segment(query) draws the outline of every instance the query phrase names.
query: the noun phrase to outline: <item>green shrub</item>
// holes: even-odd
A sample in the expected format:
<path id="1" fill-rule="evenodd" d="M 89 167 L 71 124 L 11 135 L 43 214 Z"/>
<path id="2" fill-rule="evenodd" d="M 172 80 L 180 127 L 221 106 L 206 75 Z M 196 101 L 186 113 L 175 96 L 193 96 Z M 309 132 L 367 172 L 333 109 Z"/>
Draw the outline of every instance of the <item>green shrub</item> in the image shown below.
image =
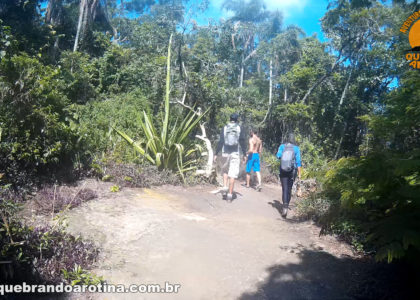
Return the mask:
<path id="1" fill-rule="evenodd" d="M 85 270 L 79 265 L 76 264 L 73 269 L 74 270 L 69 270 L 69 271 L 65 269 L 62 270 L 63 276 L 66 282 L 73 286 L 76 285 L 97 285 L 101 284 L 105 282 L 104 278 L 101 276 L 99 277 Z"/>
<path id="2" fill-rule="evenodd" d="M 278 177 L 280 164 L 280 160 L 273 154 L 267 151 L 269 150 L 265 149 L 264 149 L 262 153 L 261 162 L 261 171 L 262 181 L 268 183 L 268 182 L 273 183 L 278 183 L 279 181 Z"/>
<path id="3" fill-rule="evenodd" d="M 110 191 L 113 192 L 119 192 L 120 191 L 120 187 L 118 185 L 114 185 L 110 187 Z"/>
<path id="4" fill-rule="evenodd" d="M 137 89 L 125 94 L 113 95 L 109 96 L 106 100 L 89 102 L 85 105 L 74 105 L 71 107 L 72 117 L 71 126 L 79 134 L 79 143 L 85 147 L 83 153 L 87 158 L 91 158 L 96 155 L 105 156 L 113 156 L 113 158 L 123 161 L 134 161 L 138 156 L 132 148 L 127 146 L 125 141 L 111 130 L 112 125 L 116 124 L 126 133 L 136 139 L 142 138 L 141 133 L 142 128 L 138 120 L 141 115 L 137 112 L 142 109 L 147 109 L 147 100 L 143 95 L 141 89 Z"/>
<path id="5" fill-rule="evenodd" d="M 0 18 L 0 60 L 4 58 L 5 57 L 10 58 L 10 57 L 14 51 L 15 53 L 17 46 L 17 41 L 13 36 L 11 33 L 11 27 L 9 26 L 5 26 L 4 27 L 3 22 Z"/>
<path id="6" fill-rule="evenodd" d="M 61 75 L 63 85 L 60 87 L 68 98 L 73 103 L 84 104 L 89 100 L 97 97 L 97 92 L 95 88 L 98 83 L 94 76 L 97 71 L 97 68 L 88 55 L 80 52 L 65 51 L 61 53 L 61 58 L 59 64 L 62 70 Z"/>
<path id="7" fill-rule="evenodd" d="M 318 177 L 327 166 L 327 160 L 323 153 L 323 149 L 308 140 L 308 139 L 298 136 L 299 144 L 301 151 L 301 156 L 303 170 L 302 174 L 302 178 L 313 178 Z"/>
<path id="8" fill-rule="evenodd" d="M 143 119 L 139 119 L 144 139 L 136 142 L 128 135 L 119 129 L 115 129 L 117 133 L 127 141 L 131 147 L 138 152 L 152 164 L 157 166 L 160 170 L 165 169 L 176 171 L 184 178 L 184 173 L 197 168 L 198 158 L 197 152 L 200 152 L 200 146 L 189 139 L 189 136 L 198 124 L 203 115 L 198 116 L 193 112 L 188 113 L 182 121 L 170 124 L 169 118 L 170 110 L 170 103 L 169 99 L 170 93 L 170 71 L 171 47 L 172 35 L 168 47 L 166 85 L 166 94 L 164 104 L 164 118 L 160 128 L 154 124 L 152 114 L 143 111 Z"/>
<path id="9" fill-rule="evenodd" d="M 328 198 L 324 198 L 320 195 L 315 193 L 310 193 L 307 197 L 300 200 L 296 202 L 297 212 L 300 218 L 307 219 L 311 219 L 315 221 L 319 221 L 326 217 L 331 210 L 331 203 Z"/>
<path id="10" fill-rule="evenodd" d="M 357 242 L 368 245 L 376 251 L 376 259 L 381 260 L 387 259 L 389 263 L 394 259 L 404 257 L 416 253 L 420 253 L 420 225 L 418 221 L 420 217 L 420 179 L 419 175 L 420 163 L 420 151 L 415 151 L 403 154 L 383 151 L 379 153 L 370 153 L 367 157 L 353 158 L 344 158 L 331 163 L 327 172 L 321 195 L 327 198 L 333 208 L 324 220 L 324 226 L 328 229 L 342 232 L 347 235 L 352 232 L 362 238 L 356 238 Z M 352 226 L 343 226 L 349 222 Z"/>
<path id="11" fill-rule="evenodd" d="M 264 150 L 262 154 L 262 158 L 261 159 L 266 165 L 269 169 L 271 174 L 278 174 L 279 172 L 280 164 L 280 160 L 273 154 Z"/>
<path id="12" fill-rule="evenodd" d="M 70 102 L 59 87 L 63 85 L 58 68 L 42 65 L 37 59 L 22 55 L 16 55 L 10 58 L 5 58 L 0 61 L 0 126 L 2 133 L 0 144 L 0 173 L 5 173 L 5 179 L 20 186 L 28 185 L 27 175 L 49 175 L 56 174 L 59 166 L 65 166 L 71 170 L 75 154 L 77 150 L 76 135 L 71 129 L 66 119 L 68 115 L 66 109 Z"/>

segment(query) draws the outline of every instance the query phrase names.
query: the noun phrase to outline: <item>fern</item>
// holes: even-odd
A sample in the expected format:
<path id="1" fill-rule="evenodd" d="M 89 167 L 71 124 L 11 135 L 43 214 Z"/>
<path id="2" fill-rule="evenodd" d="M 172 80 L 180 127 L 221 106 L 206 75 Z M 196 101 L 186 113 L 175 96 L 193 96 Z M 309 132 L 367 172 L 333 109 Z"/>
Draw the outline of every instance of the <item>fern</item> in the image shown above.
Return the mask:
<path id="1" fill-rule="evenodd" d="M 363 243 L 376 251 L 376 259 L 391 261 L 404 257 L 411 251 L 416 251 L 420 254 L 420 225 L 418 221 L 420 217 L 420 187 L 418 173 L 420 162 L 420 151 L 415 151 L 403 154 L 389 151 L 382 151 L 378 153 L 371 153 L 367 156 L 358 158 L 343 158 L 338 161 L 331 163 L 325 177 L 323 196 L 327 197 L 331 203 L 338 203 L 339 210 L 330 210 L 330 214 L 324 218 L 326 227 L 341 228 L 341 233 L 346 235 L 350 233 L 342 231 L 347 227 L 334 225 L 347 220 L 352 220 L 358 224 L 357 228 L 350 229 L 354 235 L 368 236 Z"/>

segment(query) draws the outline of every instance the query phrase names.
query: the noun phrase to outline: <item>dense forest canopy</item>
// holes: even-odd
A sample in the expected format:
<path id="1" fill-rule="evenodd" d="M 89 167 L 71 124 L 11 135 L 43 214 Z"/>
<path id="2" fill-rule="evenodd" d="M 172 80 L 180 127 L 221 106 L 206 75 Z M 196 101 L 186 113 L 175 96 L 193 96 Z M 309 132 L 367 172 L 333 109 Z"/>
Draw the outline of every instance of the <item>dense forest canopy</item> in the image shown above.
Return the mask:
<path id="1" fill-rule="evenodd" d="M 232 112 L 239 112 L 242 125 L 259 129 L 264 142 L 264 161 L 276 165 L 273 153 L 289 132 L 294 132 L 301 147 L 306 176 L 318 177 L 323 183 L 323 191 L 317 199 L 328 199 L 332 209 L 320 218 L 327 229 L 357 232 L 357 240 L 373 247 L 381 260 L 403 257 L 420 249 L 419 227 L 420 151 L 420 73 L 409 66 L 404 53 L 410 47 L 407 36 L 399 30 L 406 18 L 419 9 L 417 1 L 338 0 L 329 2 L 326 12 L 320 21 L 325 40 L 305 35 L 299 24 L 284 26 L 282 12 L 268 10 L 262 0 L 226 0 L 222 5 L 233 17 L 203 24 L 196 23 L 195 16 L 205 13 L 208 1 L 162 0 L 9 0 L 0 2 L 0 162 L 1 184 L 17 190 L 30 189 L 32 184 L 83 174 L 101 160 L 145 164 L 160 161 L 159 147 L 168 152 L 166 134 L 157 139 L 155 133 L 182 126 L 189 129 L 188 135 L 170 135 L 183 142 L 171 144 L 192 171 L 204 162 L 196 157 L 205 146 L 193 136 L 200 133 L 199 124 L 203 126 L 214 147 L 221 127 Z M 137 141 L 149 154 L 155 150 L 154 160 L 147 161 L 118 132 Z M 162 164 L 158 167 L 179 171 L 179 164 Z M 190 118 L 196 123 L 193 129 L 179 122 Z M 168 62 L 168 43 L 172 52 Z M 155 131 L 147 132 L 153 122 Z"/>

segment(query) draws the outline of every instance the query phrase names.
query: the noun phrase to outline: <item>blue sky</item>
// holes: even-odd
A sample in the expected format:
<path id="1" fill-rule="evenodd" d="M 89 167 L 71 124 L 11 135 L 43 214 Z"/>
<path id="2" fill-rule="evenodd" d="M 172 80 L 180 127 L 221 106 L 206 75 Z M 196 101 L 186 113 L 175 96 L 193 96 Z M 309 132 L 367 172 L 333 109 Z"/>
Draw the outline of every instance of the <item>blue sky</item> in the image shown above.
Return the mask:
<path id="1" fill-rule="evenodd" d="M 323 37 L 319 19 L 325 14 L 328 3 L 328 0 L 265 0 L 267 8 L 272 11 L 278 10 L 283 13 L 284 21 L 284 25 L 296 25 L 302 28 L 308 37 L 315 33 L 323 41 Z M 209 0 L 210 2 L 208 10 L 203 14 L 196 16 L 196 19 L 199 25 L 207 25 L 210 18 L 217 22 L 221 18 L 228 19 L 232 14 L 221 7 L 224 0 Z M 193 0 L 197 2 L 201 0 Z"/>
<path id="2" fill-rule="evenodd" d="M 308 37 L 315 33 L 322 40 L 324 40 L 322 33 L 319 19 L 325 14 L 328 3 L 328 0 L 265 0 L 266 5 L 269 10 L 274 11 L 278 10 L 282 12 L 284 19 L 284 25 L 296 25 L 302 28 Z M 209 7 L 205 12 L 193 17 L 199 25 L 207 25 L 210 18 L 217 22 L 221 18 L 228 19 L 232 13 L 222 9 L 222 4 L 225 0 L 209 0 Z M 41 7 L 46 9 L 47 1 L 41 1 Z M 193 3 L 198 3 L 202 0 L 192 0 Z"/>

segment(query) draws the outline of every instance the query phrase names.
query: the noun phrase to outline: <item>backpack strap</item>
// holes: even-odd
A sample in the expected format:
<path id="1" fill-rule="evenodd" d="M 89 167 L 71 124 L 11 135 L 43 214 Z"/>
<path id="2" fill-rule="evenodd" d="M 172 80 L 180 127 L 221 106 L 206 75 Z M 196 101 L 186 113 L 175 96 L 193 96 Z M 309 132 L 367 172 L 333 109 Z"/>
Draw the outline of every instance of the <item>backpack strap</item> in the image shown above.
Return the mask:
<path id="1" fill-rule="evenodd" d="M 285 149 L 287 146 L 290 150 L 291 147 L 294 151 L 294 145 L 290 143 L 286 143 L 288 144 L 285 144 Z"/>

